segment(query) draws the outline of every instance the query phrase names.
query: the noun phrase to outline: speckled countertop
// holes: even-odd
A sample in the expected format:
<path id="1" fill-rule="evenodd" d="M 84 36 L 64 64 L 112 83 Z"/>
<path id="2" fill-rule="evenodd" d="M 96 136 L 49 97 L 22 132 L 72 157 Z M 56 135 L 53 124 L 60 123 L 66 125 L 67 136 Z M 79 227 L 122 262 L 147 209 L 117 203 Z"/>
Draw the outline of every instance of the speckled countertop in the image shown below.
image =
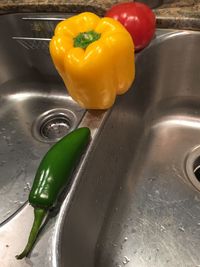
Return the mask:
<path id="1" fill-rule="evenodd" d="M 8 11 L 6 12 L 15 11 L 19 12 L 21 11 L 30 12 L 28 11 L 51 12 L 73 12 L 73 13 L 86 10 L 93 11 L 102 15 L 105 11 L 108 8 L 112 5 L 124 1 L 116 0 L 0 0 L 0 11 L 3 12 Z"/>
<path id="2" fill-rule="evenodd" d="M 172 2 L 174 3 L 168 4 L 164 4 L 157 9 L 156 8 L 155 12 L 157 16 L 157 22 L 158 26 L 163 27 L 173 28 L 188 29 L 200 30 L 200 0 L 176 0 Z"/>
<path id="3" fill-rule="evenodd" d="M 21 12 L 73 12 L 73 13 L 85 11 L 91 11 L 96 13 L 100 15 L 103 15 L 106 9 L 119 2 L 125 2 L 122 0 L 0 0 L 0 13 Z M 157 25 L 160 27 L 191 29 L 200 29 L 200 0 L 160 0 L 165 3 L 156 8 L 155 11 L 157 18 Z M 134 1 L 125 0 L 130 2 Z"/>

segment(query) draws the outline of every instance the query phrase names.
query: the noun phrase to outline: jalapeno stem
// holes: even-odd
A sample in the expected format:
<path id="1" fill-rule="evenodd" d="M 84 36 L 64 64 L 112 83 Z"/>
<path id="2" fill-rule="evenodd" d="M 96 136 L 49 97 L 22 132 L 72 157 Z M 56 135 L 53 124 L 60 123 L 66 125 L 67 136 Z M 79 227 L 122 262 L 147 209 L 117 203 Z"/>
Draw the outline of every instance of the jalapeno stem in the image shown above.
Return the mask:
<path id="1" fill-rule="evenodd" d="M 47 210 L 40 208 L 34 208 L 34 220 L 33 224 L 29 237 L 27 244 L 25 248 L 21 254 L 16 256 L 17 259 L 22 259 L 28 255 L 32 248 L 35 242 L 39 231 L 44 219 L 47 214 Z"/>

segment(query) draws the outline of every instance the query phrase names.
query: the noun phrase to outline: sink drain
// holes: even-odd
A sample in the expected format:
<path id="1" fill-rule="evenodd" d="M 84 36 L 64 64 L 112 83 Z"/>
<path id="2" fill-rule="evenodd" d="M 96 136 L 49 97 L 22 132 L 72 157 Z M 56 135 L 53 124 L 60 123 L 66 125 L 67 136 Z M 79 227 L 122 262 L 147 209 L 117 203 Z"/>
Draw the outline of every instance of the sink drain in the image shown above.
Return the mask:
<path id="1" fill-rule="evenodd" d="M 186 163 L 186 172 L 188 177 L 190 181 L 195 187 L 197 189 L 200 191 L 200 147 L 197 147 L 191 152 L 187 158 Z"/>
<path id="2" fill-rule="evenodd" d="M 200 156 L 195 160 L 193 170 L 194 168 L 194 174 L 197 180 L 200 182 Z"/>
<path id="3" fill-rule="evenodd" d="M 67 109 L 53 109 L 42 114 L 36 119 L 33 125 L 32 131 L 35 138 L 40 141 L 47 142 L 55 142 L 57 141 L 74 129 L 76 125 L 76 117 L 74 113 Z"/>
<path id="4" fill-rule="evenodd" d="M 71 127 L 71 123 L 67 117 L 61 115 L 56 117 L 55 117 L 45 122 L 44 123 L 41 127 L 40 131 L 42 137 L 47 139 L 50 140 L 54 140 L 63 136 L 68 133 Z"/>

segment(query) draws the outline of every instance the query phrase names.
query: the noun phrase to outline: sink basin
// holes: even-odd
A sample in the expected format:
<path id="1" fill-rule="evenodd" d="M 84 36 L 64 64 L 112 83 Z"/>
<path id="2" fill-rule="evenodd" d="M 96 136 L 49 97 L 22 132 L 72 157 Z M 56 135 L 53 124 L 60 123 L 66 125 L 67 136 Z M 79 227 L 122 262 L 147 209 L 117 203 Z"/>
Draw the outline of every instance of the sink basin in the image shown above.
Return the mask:
<path id="1" fill-rule="evenodd" d="M 200 191 L 200 93 L 199 89 L 200 79 L 200 55 L 199 51 L 200 33 L 191 31 L 157 30 L 155 38 L 150 45 L 136 56 L 136 79 L 132 87 L 125 95 L 118 97 L 114 107 L 106 112 L 88 112 L 78 107 L 68 94 L 53 66 L 49 56 L 48 43 L 56 23 L 64 18 L 67 14 L 11 14 L 0 16 L 1 45 L 0 54 L 1 61 L 0 84 L 0 166 L 1 172 L 0 185 L 0 243 L 1 249 L 0 266 L 26 267 L 30 266 L 45 267 L 120 267 L 124 266 L 151 267 L 175 267 L 179 266 L 192 267 L 200 265 L 200 257 L 198 249 L 200 244 Z M 18 262 L 14 257 L 24 246 L 32 223 L 33 209 L 26 202 L 36 169 L 41 159 L 50 146 L 65 134 L 79 126 L 91 127 L 92 135 L 91 143 L 78 168 L 73 174 L 71 185 L 63 196 L 63 202 L 60 208 L 52 211 L 50 219 L 42 230 L 33 250 L 27 259 Z"/>
<path id="2" fill-rule="evenodd" d="M 0 167 L 1 171 L 0 186 L 0 223 L 2 223 L 15 213 L 27 201 L 27 197 L 38 165 L 43 155 L 49 148 L 51 144 L 68 132 L 77 127 L 85 111 L 79 107 L 69 96 L 61 80 L 60 80 L 50 59 L 48 49 L 48 40 L 52 35 L 52 30 L 59 19 L 50 21 L 46 20 L 37 20 L 28 15 L 9 15 L 0 17 L 1 38 L 0 63 L 0 128 Z M 39 39 L 42 35 L 44 40 Z"/>
<path id="3" fill-rule="evenodd" d="M 194 186 L 193 179 L 199 184 L 197 170 L 199 166 L 200 144 L 200 55 L 199 50 L 200 34 L 196 32 L 165 30 L 158 30 L 156 38 L 149 47 L 136 56 L 136 79 L 134 85 L 128 93 L 118 98 L 104 126 L 100 131 L 94 147 L 87 159 L 85 170 L 81 176 L 81 182 L 73 196 L 73 200 L 63 218 L 59 237 L 58 248 L 61 253 L 59 257 L 59 266 L 81 267 L 118 267 L 123 266 L 156 267 L 198 266 L 200 262 L 200 256 L 198 250 L 200 243 L 200 199 L 199 188 Z"/>
<path id="4" fill-rule="evenodd" d="M 92 137 L 103 122 L 106 112 L 87 112 L 76 104 L 68 94 L 66 89 L 51 61 L 48 49 L 48 44 L 56 24 L 72 14 L 29 14 L 9 14 L 0 16 L 0 30 L 1 34 L 0 51 L 0 129 L 0 169 L 1 173 L 0 184 L 0 266 L 19 267 L 35 266 L 48 267 L 55 265 L 55 255 L 56 233 L 60 230 L 56 223 L 59 206 L 50 214 L 50 218 L 41 232 L 33 252 L 30 257 L 19 261 L 14 257 L 25 247 L 33 219 L 33 209 L 27 202 L 29 191 L 39 164 L 44 155 L 53 143 L 80 125 L 91 127 Z M 62 197 L 70 195 L 65 193 Z"/>

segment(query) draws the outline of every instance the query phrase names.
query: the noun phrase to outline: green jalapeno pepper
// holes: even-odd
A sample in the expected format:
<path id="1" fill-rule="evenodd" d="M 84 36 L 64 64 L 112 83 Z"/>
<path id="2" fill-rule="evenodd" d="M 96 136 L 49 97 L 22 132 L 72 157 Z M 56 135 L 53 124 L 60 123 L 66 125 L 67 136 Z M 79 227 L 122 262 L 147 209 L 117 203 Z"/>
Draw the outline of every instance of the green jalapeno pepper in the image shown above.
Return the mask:
<path id="1" fill-rule="evenodd" d="M 61 140 L 51 147 L 42 160 L 37 171 L 29 196 L 29 202 L 34 208 L 34 220 L 27 244 L 24 250 L 21 254 L 16 256 L 17 259 L 21 259 L 27 256 L 27 255 L 31 250 L 36 240 L 38 233 L 43 222 L 47 214 L 49 209 L 54 205 L 59 195 L 64 188 L 69 179 L 72 170 L 80 158 L 83 151 L 86 146 L 89 142 L 90 136 L 90 130 L 86 126 L 81 128 L 77 129 L 61 139 Z"/>

